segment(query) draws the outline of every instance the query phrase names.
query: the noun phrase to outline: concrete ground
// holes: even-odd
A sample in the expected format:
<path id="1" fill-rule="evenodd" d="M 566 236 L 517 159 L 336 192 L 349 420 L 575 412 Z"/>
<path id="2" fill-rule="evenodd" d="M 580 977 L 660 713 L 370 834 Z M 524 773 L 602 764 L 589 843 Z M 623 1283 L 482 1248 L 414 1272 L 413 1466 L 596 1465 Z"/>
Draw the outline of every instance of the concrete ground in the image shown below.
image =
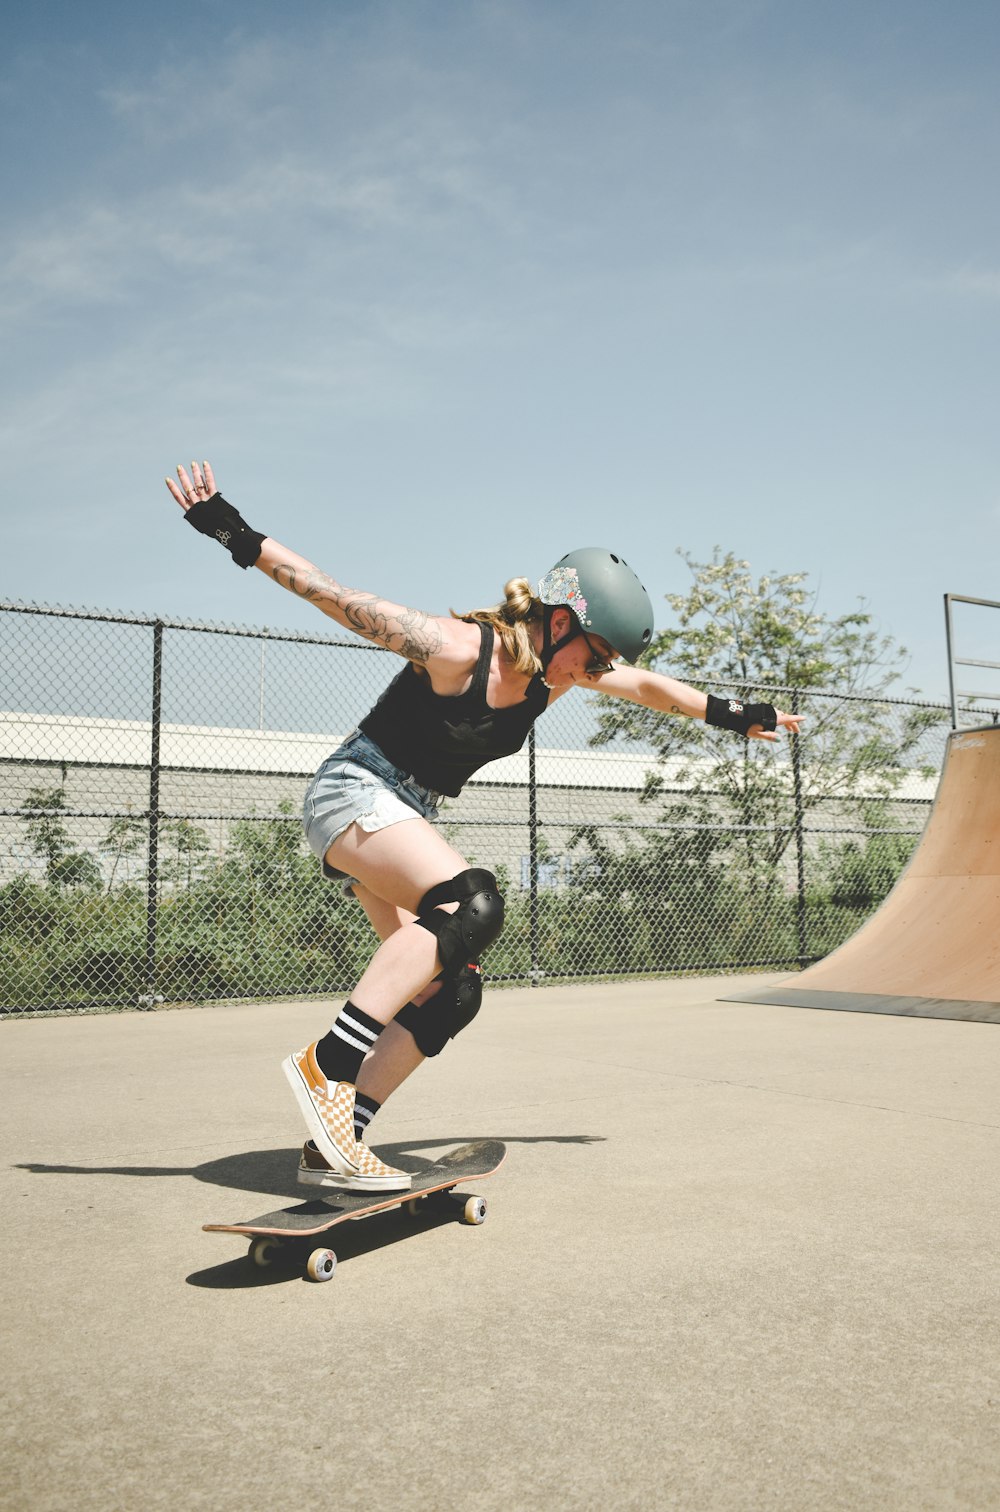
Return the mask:
<path id="1" fill-rule="evenodd" d="M 340 1266 L 329 1285 L 249 1266 L 242 1238 L 200 1232 L 203 1221 L 241 1219 L 300 1199 L 293 1180 L 301 1129 L 278 1061 L 328 1025 L 325 1005 L 257 1005 L 0 1024 L 3 1340 L 0 1502 L 5 1512 L 286 1508 L 309 1505 L 424 1512 L 598 1509 L 881 1509 L 1000 1508 L 1000 1203 L 1000 1027 L 718 1002 L 736 978 L 491 993 L 475 1028 L 403 1088 L 377 1119 L 375 1144 L 422 1153 L 489 1135 L 509 1142 L 507 1165 L 480 1187 L 491 1208 L 483 1228 L 385 1215 L 336 1230 Z"/>

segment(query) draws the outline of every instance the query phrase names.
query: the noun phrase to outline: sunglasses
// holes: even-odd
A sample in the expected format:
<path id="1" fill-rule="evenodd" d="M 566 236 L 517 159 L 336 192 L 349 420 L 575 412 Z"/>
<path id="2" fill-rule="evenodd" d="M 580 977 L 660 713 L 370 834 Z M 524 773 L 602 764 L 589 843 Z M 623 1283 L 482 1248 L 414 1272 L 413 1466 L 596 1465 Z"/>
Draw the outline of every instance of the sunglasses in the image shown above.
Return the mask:
<path id="1" fill-rule="evenodd" d="M 614 664 L 598 653 L 587 634 L 581 627 L 580 632 L 584 639 L 590 654 L 591 660 L 584 670 L 587 675 L 595 675 L 608 673 L 614 670 Z"/>

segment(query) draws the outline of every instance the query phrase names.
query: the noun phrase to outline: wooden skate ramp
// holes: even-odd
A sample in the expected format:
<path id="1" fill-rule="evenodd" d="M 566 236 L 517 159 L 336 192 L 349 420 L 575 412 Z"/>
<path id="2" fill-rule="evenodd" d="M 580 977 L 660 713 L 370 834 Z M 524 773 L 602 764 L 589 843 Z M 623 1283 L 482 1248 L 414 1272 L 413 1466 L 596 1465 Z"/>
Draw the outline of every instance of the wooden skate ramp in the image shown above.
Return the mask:
<path id="1" fill-rule="evenodd" d="M 821 961 L 776 987 L 735 995 L 727 1000 L 1000 1023 L 1000 726 L 953 732 L 949 737 L 938 792 L 924 832 L 911 861 L 878 911 L 852 938 Z"/>

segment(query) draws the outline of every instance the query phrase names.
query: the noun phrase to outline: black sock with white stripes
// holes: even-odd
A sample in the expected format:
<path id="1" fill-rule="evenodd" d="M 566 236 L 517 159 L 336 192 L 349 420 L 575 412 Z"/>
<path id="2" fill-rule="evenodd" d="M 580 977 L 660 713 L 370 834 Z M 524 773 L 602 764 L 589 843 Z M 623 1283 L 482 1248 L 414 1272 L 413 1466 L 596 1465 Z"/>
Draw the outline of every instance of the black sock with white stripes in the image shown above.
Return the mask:
<path id="1" fill-rule="evenodd" d="M 367 1143 L 366 1134 L 368 1126 L 380 1108 L 382 1104 L 374 1099 L 358 1092 L 355 1099 L 354 1116 L 354 1130 L 356 1140 Z"/>
<path id="2" fill-rule="evenodd" d="M 365 1056 L 373 1047 L 384 1026 L 348 1001 L 339 1014 L 330 1032 L 317 1043 L 315 1051 L 317 1064 L 329 1082 L 346 1082 L 355 1083 Z"/>

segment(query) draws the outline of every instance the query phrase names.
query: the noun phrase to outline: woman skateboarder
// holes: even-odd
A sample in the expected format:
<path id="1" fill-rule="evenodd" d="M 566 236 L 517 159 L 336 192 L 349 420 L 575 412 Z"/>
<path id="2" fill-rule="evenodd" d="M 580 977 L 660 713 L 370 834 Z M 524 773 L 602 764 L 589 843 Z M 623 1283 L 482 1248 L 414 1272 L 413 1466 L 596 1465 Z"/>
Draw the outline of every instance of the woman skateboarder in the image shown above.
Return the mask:
<path id="1" fill-rule="evenodd" d="M 713 697 L 657 672 L 617 663 L 636 661 L 653 636 L 652 602 L 634 572 L 620 557 L 601 547 L 571 552 L 544 576 L 535 591 L 524 577 L 507 582 L 503 604 L 461 616 L 437 617 L 343 585 L 277 541 L 252 530 L 218 491 L 208 462 L 165 482 L 191 526 L 221 543 L 240 567 L 255 566 L 283 587 L 310 602 L 345 628 L 400 655 L 406 664 L 356 730 L 322 765 L 305 793 L 305 835 L 328 877 L 346 879 L 382 942 L 327 1035 L 288 1057 L 283 1066 L 313 1140 L 304 1151 L 299 1176 L 308 1183 L 376 1190 L 406 1187 L 411 1177 L 380 1162 L 362 1138 L 373 1114 L 410 1073 L 471 1021 L 480 1006 L 479 957 L 501 932 L 504 907 L 493 873 L 469 865 L 432 824 L 441 795 L 456 796 L 470 776 L 487 762 L 519 750 L 540 713 L 575 687 L 583 687 L 773 742 L 779 727 L 798 733 L 799 718 L 770 706 Z"/>

